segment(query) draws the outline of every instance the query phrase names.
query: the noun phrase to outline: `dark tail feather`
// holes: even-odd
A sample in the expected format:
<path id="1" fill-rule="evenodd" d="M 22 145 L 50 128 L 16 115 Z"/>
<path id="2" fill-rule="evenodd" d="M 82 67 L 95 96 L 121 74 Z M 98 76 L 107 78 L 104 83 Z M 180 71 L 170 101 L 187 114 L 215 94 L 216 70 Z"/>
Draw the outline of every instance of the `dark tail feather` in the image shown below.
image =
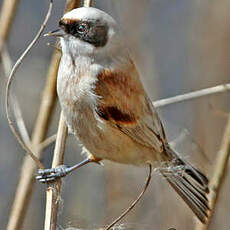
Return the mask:
<path id="1" fill-rule="evenodd" d="M 206 223 L 208 215 L 209 208 L 207 195 L 209 192 L 208 184 L 208 180 L 205 175 L 188 163 L 179 158 L 177 154 L 170 149 L 168 149 L 167 154 L 173 155 L 173 159 L 168 168 L 160 169 L 160 171 L 167 180 L 172 187 L 181 197 L 191 209 L 201 222 Z"/>

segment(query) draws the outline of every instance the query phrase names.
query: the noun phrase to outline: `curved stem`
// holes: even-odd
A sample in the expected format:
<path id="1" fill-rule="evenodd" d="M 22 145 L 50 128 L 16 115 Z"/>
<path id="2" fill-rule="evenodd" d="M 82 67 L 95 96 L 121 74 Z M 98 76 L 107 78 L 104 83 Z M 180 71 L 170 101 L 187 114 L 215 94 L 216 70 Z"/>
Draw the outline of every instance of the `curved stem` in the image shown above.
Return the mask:
<path id="1" fill-rule="evenodd" d="M 108 226 L 104 229 L 107 230 L 111 229 L 115 224 L 116 224 L 123 218 L 135 207 L 138 202 L 143 196 L 149 185 L 151 178 L 152 171 L 152 167 L 150 163 L 149 166 L 149 173 L 145 183 L 145 185 L 142 191 L 139 195 L 129 207 L 117 218 Z"/>
<path id="2" fill-rule="evenodd" d="M 50 0 L 48 11 L 44 20 L 38 32 L 35 37 L 23 53 L 17 61 L 12 69 L 12 70 L 8 79 L 6 89 L 6 97 L 5 101 L 6 109 L 6 114 L 8 122 L 12 132 L 22 147 L 30 156 L 35 162 L 39 168 L 44 168 L 41 162 L 40 161 L 34 154 L 29 147 L 25 144 L 17 130 L 14 125 L 14 123 L 11 117 L 10 108 L 9 96 L 11 87 L 11 84 L 14 78 L 15 74 L 15 73 L 18 68 L 22 63 L 23 60 L 28 53 L 34 45 L 38 40 L 45 28 L 48 20 L 51 14 L 51 13 L 53 6 L 53 0 Z"/>

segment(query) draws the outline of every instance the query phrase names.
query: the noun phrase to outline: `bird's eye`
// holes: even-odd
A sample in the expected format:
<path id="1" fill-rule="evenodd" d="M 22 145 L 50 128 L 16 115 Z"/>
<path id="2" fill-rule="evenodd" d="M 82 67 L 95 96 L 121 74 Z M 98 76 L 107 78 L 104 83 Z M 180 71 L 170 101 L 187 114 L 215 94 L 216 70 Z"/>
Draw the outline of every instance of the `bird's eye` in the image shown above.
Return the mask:
<path id="1" fill-rule="evenodd" d="M 83 24 L 79 24 L 77 27 L 77 32 L 82 34 L 86 32 L 87 30 L 87 25 L 82 23 Z"/>

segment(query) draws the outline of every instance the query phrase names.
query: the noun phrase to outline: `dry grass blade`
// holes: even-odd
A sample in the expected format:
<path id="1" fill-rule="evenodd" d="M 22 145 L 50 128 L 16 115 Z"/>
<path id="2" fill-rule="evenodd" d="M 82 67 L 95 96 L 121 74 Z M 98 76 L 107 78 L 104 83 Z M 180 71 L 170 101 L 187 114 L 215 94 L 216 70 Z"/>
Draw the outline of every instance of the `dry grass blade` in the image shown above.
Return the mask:
<path id="1" fill-rule="evenodd" d="M 129 207 L 116 219 L 107 227 L 106 226 L 105 230 L 108 230 L 115 226 L 119 221 L 123 218 L 135 207 L 138 202 L 143 196 L 149 185 L 151 178 L 152 171 L 152 167 L 149 163 L 149 173 L 144 187 L 142 191 L 139 195 Z"/>
<path id="2" fill-rule="evenodd" d="M 46 26 L 46 24 L 51 14 L 52 9 L 53 5 L 53 0 L 50 0 L 49 8 L 45 18 L 38 32 L 35 37 L 23 53 L 20 57 L 16 62 L 12 70 L 7 82 L 6 91 L 6 102 L 5 100 L 6 108 L 6 113 L 8 122 L 11 129 L 11 130 L 24 150 L 26 151 L 35 162 L 39 168 L 43 168 L 43 166 L 39 159 L 34 155 L 30 149 L 23 141 L 20 135 L 14 125 L 13 121 L 11 117 L 10 108 L 9 96 L 10 92 L 10 88 L 15 75 L 15 73 L 17 69 L 20 65 L 25 57 L 31 49 L 33 46 L 38 40 L 44 30 Z"/>
<path id="3" fill-rule="evenodd" d="M 198 98 L 205 96 L 211 95 L 213 94 L 222 93 L 230 90 L 230 84 L 224 84 L 204 89 L 199 90 L 192 92 L 176 96 L 164 99 L 163 99 L 153 102 L 153 105 L 156 107 L 162 107 L 168 105 L 185 101 Z"/>
<path id="4" fill-rule="evenodd" d="M 226 176 L 226 175 L 230 153 L 230 116 L 229 114 L 228 120 L 225 131 L 222 141 L 220 149 L 217 154 L 217 156 L 215 162 L 215 167 L 213 171 L 213 175 L 210 181 L 210 191 L 211 189 L 210 198 L 210 211 L 208 221 L 206 225 L 205 225 L 198 223 L 197 224 L 195 229 L 198 230 L 206 230 L 208 229 L 212 219 L 217 203 L 219 197 L 220 191 L 222 188 L 223 183 Z"/>

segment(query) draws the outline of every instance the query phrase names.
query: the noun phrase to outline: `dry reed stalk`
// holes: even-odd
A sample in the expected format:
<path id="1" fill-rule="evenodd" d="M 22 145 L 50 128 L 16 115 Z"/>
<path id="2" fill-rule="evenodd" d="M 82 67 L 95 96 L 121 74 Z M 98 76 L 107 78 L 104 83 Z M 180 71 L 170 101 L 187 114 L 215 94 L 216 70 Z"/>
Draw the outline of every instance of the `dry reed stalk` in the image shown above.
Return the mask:
<path id="1" fill-rule="evenodd" d="M 225 131 L 223 136 L 221 145 L 220 149 L 217 154 L 215 166 L 213 171 L 213 175 L 210 181 L 210 188 L 211 192 L 209 197 L 210 199 L 210 211 L 208 220 L 207 224 L 204 225 L 200 223 L 197 223 L 195 230 L 207 230 L 209 227 L 213 218 L 213 217 L 218 200 L 220 192 L 222 188 L 223 183 L 225 179 L 228 166 L 228 162 L 230 154 L 230 116 L 229 114 L 228 119 L 228 120 Z"/>
<path id="2" fill-rule="evenodd" d="M 2 6 L 0 16 L 0 52 L 1 52 L 3 45 L 7 39 L 11 28 L 17 7 L 18 6 L 19 0 L 4 0 L 4 3 L 3 1 Z"/>
<path id="3" fill-rule="evenodd" d="M 61 179 L 59 179 L 59 180 L 53 183 L 49 183 L 47 187 L 46 194 L 46 209 L 45 220 L 44 229 L 47 230 L 56 230 L 57 222 L 57 218 L 59 203 L 60 197 L 61 183 Z M 59 124 L 56 141 L 52 165 L 52 169 L 58 166 L 59 165 L 63 164 L 64 158 L 64 153 L 67 134 L 67 127 L 65 123 L 65 120 L 62 112 L 60 116 Z"/>

